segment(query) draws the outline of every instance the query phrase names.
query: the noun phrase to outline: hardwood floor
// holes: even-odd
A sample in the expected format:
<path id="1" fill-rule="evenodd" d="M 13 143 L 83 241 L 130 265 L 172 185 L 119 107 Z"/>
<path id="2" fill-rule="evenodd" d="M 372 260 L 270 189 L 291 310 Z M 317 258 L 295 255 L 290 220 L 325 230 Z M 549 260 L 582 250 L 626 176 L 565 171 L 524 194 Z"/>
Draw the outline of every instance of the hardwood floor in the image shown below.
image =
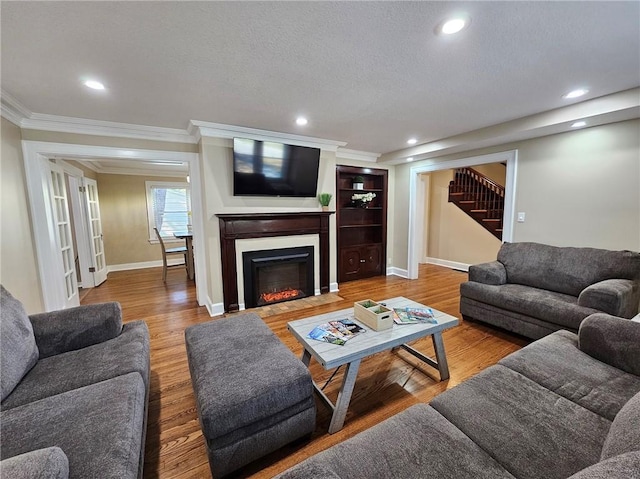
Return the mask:
<path id="1" fill-rule="evenodd" d="M 211 320 L 206 309 L 197 305 L 194 284 L 180 272 L 170 272 L 166 284 L 162 282 L 160 267 L 142 270 L 110 273 L 107 281 L 87 294 L 81 304 L 116 301 L 122 304 L 124 322 L 143 318 L 149 326 L 151 341 L 151 379 L 149 412 L 145 458 L 145 478 L 210 478 L 204 441 L 201 433 L 188 369 L 183 330 L 190 325 Z M 239 471 L 238 477 L 269 478 L 310 456 L 350 437 L 419 402 L 427 402 L 440 393 L 474 375 L 527 343 L 526 339 L 482 324 L 460 320 L 460 325 L 443 333 L 451 377 L 440 383 L 436 372 L 402 350 L 377 354 L 362 361 L 344 428 L 333 436 L 327 433 L 330 418 L 329 410 L 317 399 L 317 427 L 310 440 L 290 445 Z M 403 296 L 428 305 L 459 318 L 459 284 L 467 279 L 468 274 L 432 265 L 421 265 L 419 280 L 408 280 L 393 276 L 368 279 L 341 284 L 339 294 L 345 300 L 270 316 L 263 318 L 278 337 L 298 356 L 303 350 L 286 328 L 287 321 L 350 307 L 354 301 L 369 298 L 375 300 Z M 323 384 L 331 375 L 312 359 L 311 372 L 316 382 Z M 342 377 L 341 370 L 324 390 L 335 401 Z M 432 341 L 428 338 L 417 342 L 413 346 L 429 355 L 433 355 Z"/>

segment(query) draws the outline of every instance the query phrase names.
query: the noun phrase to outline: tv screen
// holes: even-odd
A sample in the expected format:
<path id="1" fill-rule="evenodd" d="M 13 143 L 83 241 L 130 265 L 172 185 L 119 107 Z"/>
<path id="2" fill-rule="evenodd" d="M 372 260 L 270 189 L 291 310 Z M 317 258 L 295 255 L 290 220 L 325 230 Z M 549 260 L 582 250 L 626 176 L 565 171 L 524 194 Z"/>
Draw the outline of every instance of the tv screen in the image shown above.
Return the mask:
<path id="1" fill-rule="evenodd" d="M 308 147 L 289 145 L 279 143 L 239 138 L 234 138 L 233 165 L 234 196 L 265 196 L 316 197 L 320 153 L 320 149 Z"/>

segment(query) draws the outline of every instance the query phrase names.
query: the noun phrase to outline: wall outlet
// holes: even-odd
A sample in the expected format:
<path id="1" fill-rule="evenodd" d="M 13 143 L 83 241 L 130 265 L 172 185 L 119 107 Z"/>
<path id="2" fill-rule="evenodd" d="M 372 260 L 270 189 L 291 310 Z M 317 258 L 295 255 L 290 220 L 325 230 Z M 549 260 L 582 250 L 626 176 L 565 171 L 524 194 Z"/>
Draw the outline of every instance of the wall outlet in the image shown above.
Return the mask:
<path id="1" fill-rule="evenodd" d="M 517 217 L 517 222 L 521 223 L 525 222 L 525 212 L 518 212 Z"/>

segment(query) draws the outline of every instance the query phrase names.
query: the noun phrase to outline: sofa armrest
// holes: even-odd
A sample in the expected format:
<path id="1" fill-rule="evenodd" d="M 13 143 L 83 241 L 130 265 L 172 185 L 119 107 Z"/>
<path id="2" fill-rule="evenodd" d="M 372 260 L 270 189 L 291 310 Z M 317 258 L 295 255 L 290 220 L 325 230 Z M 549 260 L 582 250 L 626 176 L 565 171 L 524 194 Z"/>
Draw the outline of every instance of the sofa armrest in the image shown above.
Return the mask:
<path id="1" fill-rule="evenodd" d="M 32 451 L 0 461 L 0 477 L 16 479 L 30 479 L 34 478 L 55 479 L 68 479 L 69 475 L 69 468 L 68 459 L 64 452 L 58 447 L 49 447 Z"/>
<path id="2" fill-rule="evenodd" d="M 580 293 L 577 305 L 599 310 L 612 315 L 627 318 L 631 318 L 637 314 L 640 302 L 640 282 L 624 279 L 609 279 L 589 286 Z"/>
<path id="3" fill-rule="evenodd" d="M 103 303 L 83 306 L 46 313 L 42 313 L 29 316 L 32 324 L 36 341 L 39 351 L 39 358 L 43 358 L 86 347 L 103 342 L 116 337 L 122 332 L 122 317 L 120 304 L 115 302 Z"/>
<path id="4" fill-rule="evenodd" d="M 503 264 L 498 261 L 494 261 L 492 262 L 484 263 L 470 266 L 469 271 L 469 280 L 481 283 L 493 285 L 499 285 L 506 284 L 507 278 L 506 270 Z"/>
<path id="5" fill-rule="evenodd" d="M 629 373 L 640 376 L 640 329 L 640 323 L 602 313 L 596 313 L 585 318 L 581 324 L 578 333 L 578 346 L 581 351 L 598 360 Z"/>

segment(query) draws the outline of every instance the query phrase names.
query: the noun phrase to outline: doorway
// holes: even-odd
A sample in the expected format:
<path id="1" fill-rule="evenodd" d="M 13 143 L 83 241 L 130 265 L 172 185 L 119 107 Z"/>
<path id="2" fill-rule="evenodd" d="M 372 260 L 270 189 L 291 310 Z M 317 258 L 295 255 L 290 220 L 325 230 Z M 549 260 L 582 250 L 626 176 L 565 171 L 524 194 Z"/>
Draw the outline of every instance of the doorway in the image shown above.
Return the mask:
<path id="1" fill-rule="evenodd" d="M 503 223 L 502 242 L 510 242 L 513 238 L 513 218 L 515 207 L 515 192 L 517 169 L 517 149 L 503 152 L 449 161 L 416 166 L 411 168 L 410 173 L 408 253 L 408 263 L 407 276 L 411 279 L 418 279 L 418 264 L 422 261 L 423 243 L 425 232 L 425 213 L 426 195 L 428 186 L 421 179 L 421 174 L 442 170 L 464 167 L 470 167 L 492 163 L 506 163 L 505 200 Z"/>
<path id="2" fill-rule="evenodd" d="M 36 258 L 45 312 L 69 307 L 65 289 L 65 265 L 59 251 L 60 234 L 49 199 L 50 195 L 51 160 L 56 158 L 83 159 L 107 158 L 131 161 L 180 161 L 188 164 L 191 178 L 193 231 L 194 241 L 204 245 L 204 230 L 202 220 L 202 200 L 199 157 L 198 153 L 190 153 L 154 150 L 138 150 L 109 147 L 29 141 L 23 141 L 23 154 L 36 252 Z M 200 305 L 206 304 L 207 292 L 207 279 L 204 270 L 205 256 L 202 248 L 197 248 L 195 260 L 197 280 L 197 298 Z"/>

